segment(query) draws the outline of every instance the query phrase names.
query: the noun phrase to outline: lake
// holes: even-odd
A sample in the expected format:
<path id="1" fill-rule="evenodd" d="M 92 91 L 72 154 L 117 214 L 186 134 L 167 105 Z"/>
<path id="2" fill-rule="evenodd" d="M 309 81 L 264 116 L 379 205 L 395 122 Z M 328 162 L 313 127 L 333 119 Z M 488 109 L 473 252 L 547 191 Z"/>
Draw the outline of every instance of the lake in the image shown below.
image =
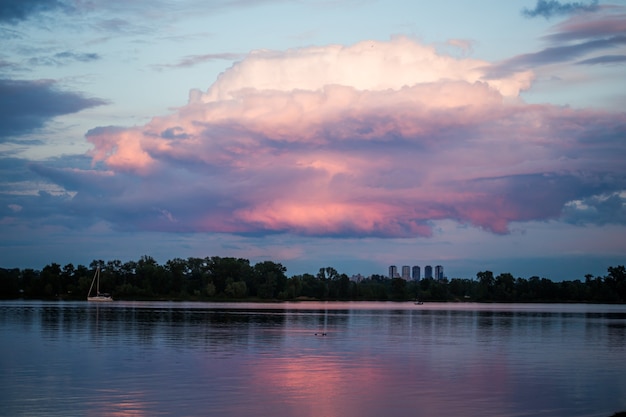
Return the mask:
<path id="1" fill-rule="evenodd" d="M 266 304 L 249 303 L 114 302 L 110 303 L 0 301 L 0 416 L 109 416 L 128 417 L 151 416 L 394 417 L 417 416 L 607 416 L 626 409 L 626 305 L 425 303 L 319 302 Z"/>

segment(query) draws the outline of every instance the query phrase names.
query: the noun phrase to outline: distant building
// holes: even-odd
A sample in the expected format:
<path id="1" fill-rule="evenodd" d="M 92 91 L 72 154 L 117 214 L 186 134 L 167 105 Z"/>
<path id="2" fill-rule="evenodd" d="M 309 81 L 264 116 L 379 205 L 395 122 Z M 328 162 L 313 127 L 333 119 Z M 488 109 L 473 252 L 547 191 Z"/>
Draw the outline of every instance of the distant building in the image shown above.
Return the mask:
<path id="1" fill-rule="evenodd" d="M 352 275 L 352 277 L 350 277 L 350 281 L 357 282 L 355 283 L 359 283 L 366 278 L 361 275 L 362 274 L 355 274 L 357 275 Z"/>
<path id="2" fill-rule="evenodd" d="M 403 279 L 408 281 L 410 279 L 410 275 L 411 269 L 410 271 L 410 266 L 402 266 L 402 277 Z"/>
<path id="3" fill-rule="evenodd" d="M 431 265 L 426 265 L 424 269 L 424 278 L 427 279 L 432 279 L 433 277 L 433 270 Z"/>
<path id="4" fill-rule="evenodd" d="M 390 267 L 389 265 L 389 278 L 392 279 L 398 276 L 397 268 L 395 265 L 391 265 Z"/>
<path id="5" fill-rule="evenodd" d="M 444 275 L 443 266 L 439 265 L 438 264 L 435 268 L 435 278 L 438 280 L 442 280 L 444 279 Z"/>
<path id="6" fill-rule="evenodd" d="M 412 279 L 415 280 L 419 281 L 421 278 L 421 273 L 420 266 L 413 266 L 412 269 Z"/>

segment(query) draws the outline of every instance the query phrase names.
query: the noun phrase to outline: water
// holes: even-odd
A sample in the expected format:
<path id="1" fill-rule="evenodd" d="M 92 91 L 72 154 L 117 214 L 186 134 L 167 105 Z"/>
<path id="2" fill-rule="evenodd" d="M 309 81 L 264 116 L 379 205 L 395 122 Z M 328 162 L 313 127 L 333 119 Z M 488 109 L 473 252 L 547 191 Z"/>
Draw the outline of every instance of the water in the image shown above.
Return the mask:
<path id="1" fill-rule="evenodd" d="M 0 416 L 113 416 L 124 417 L 155 416 L 389 417 L 420 416 L 607 416 L 626 408 L 626 306 L 586 305 L 515 305 L 379 303 L 322 303 L 244 304 L 116 302 L 106 304 L 14 301 L 0 303 Z"/>

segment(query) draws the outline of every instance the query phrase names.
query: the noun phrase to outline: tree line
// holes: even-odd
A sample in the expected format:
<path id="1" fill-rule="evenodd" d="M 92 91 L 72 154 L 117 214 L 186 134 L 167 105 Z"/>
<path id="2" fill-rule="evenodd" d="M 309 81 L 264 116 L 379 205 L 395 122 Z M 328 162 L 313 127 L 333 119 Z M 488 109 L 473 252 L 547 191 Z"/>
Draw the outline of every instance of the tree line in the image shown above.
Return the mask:
<path id="1" fill-rule="evenodd" d="M 528 278 L 515 278 L 509 273 L 502 273 L 496 276 L 490 271 L 477 272 L 475 279 L 458 278 L 438 280 L 431 278 L 414 281 L 375 275 L 355 281 L 331 267 L 320 268 L 317 274 L 305 274 L 286 277 L 287 269 L 280 263 L 265 261 L 252 265 L 248 259 L 228 257 L 175 258 L 161 265 L 149 256 L 142 256 L 139 260 L 130 262 L 94 260 L 88 266 L 68 264 L 62 267 L 56 263 L 47 264 L 41 271 L 32 269 L 0 269 L 0 298 L 85 300 L 96 270 L 100 269 L 100 289 L 120 300 L 336 300 L 406 301 L 417 299 L 424 301 L 532 302 L 585 302 L 626 303 L 626 271 L 624 266 L 609 267 L 605 276 L 586 275 L 583 280 L 555 282 L 535 276 Z"/>

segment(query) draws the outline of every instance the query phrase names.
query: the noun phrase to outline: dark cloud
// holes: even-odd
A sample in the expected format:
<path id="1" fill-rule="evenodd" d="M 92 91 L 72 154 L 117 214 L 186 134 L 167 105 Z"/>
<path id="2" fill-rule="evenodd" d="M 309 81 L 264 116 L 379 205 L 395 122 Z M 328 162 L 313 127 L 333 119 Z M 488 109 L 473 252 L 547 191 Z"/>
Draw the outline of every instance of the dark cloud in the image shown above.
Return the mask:
<path id="1" fill-rule="evenodd" d="M 594 0 L 589 3 L 575 2 L 563 3 L 556 0 L 538 0 L 534 9 L 523 8 L 522 13 L 525 17 L 533 18 L 539 16 L 541 16 L 547 19 L 556 16 L 561 16 L 575 13 L 595 11 L 598 9 L 598 0 Z"/>
<path id="2" fill-rule="evenodd" d="M 178 68 L 191 67 L 202 63 L 215 61 L 218 60 L 225 60 L 232 61 L 237 60 L 243 58 L 244 54 L 232 53 L 217 53 L 213 54 L 195 55 L 188 56 L 180 60 L 178 63 L 170 65 L 162 65 L 162 67 L 171 67 Z"/>
<path id="3" fill-rule="evenodd" d="M 567 222 L 580 225 L 591 224 L 605 225 L 606 224 L 626 224 L 626 196 L 618 192 L 608 193 L 609 194 L 596 195 L 579 200 L 566 205 L 563 211 L 563 219 Z"/>
<path id="4" fill-rule="evenodd" d="M 497 78 L 505 76 L 509 74 L 534 68 L 545 65 L 571 61 L 593 52 L 603 49 L 611 48 L 626 44 L 626 35 L 619 35 L 606 38 L 590 40 L 576 44 L 570 44 L 554 46 L 549 47 L 537 52 L 519 55 L 495 65 L 487 70 L 489 77 Z"/>
<path id="5" fill-rule="evenodd" d="M 57 116 L 79 112 L 84 109 L 105 104 L 106 101 L 95 98 L 88 98 L 79 93 L 58 90 L 54 81 L 50 80 L 14 80 L 0 79 L 0 142 L 5 141 L 7 138 L 26 134 L 42 127 L 51 119 Z"/>
<path id="6" fill-rule="evenodd" d="M 32 179 L 32 174 L 28 168 L 28 161 L 20 158 L 8 157 L 2 157 L 0 160 L 0 176 L 4 181 L 0 183 L 0 194 L 7 192 L 12 185 L 19 182 Z"/>
<path id="7" fill-rule="evenodd" d="M 544 49 L 535 52 L 518 55 L 493 65 L 485 70 L 488 78 L 496 78 L 513 74 L 517 72 L 534 70 L 546 65 L 565 63 L 589 65 L 594 64 L 603 64 L 624 62 L 622 54 L 595 56 L 607 49 L 622 48 L 626 45 L 626 13 L 624 7 L 601 8 L 597 13 L 589 16 L 576 16 L 554 26 L 551 33 L 543 38 L 548 44 Z"/>
<path id="8" fill-rule="evenodd" d="M 68 11 L 72 9 L 66 2 L 58 0 L 0 0 L 0 23 L 4 22 L 14 24 L 27 19 L 31 16 L 43 12 L 56 11 L 54 10 Z"/>
<path id="9" fill-rule="evenodd" d="M 84 62 L 84 63 L 96 61 L 101 59 L 100 55 L 96 53 L 77 53 L 69 51 L 65 51 L 49 56 L 41 56 L 33 57 L 28 60 L 28 64 L 31 66 L 61 66 L 76 62 Z"/>
<path id="10" fill-rule="evenodd" d="M 92 167 L 91 159 L 85 155 L 68 155 L 49 159 L 44 162 L 33 162 L 25 159 L 12 157 L 0 158 L 0 178 L 5 179 L 0 184 L 0 218 L 8 224 L 22 225 L 31 231 L 51 226 L 67 229 L 82 229 L 90 226 L 106 217 L 112 217 L 111 213 L 102 214 L 103 206 L 100 201 L 105 194 L 112 199 L 123 190 L 121 186 L 126 179 L 121 174 L 113 178 L 105 171 L 99 171 Z"/>
<path id="11" fill-rule="evenodd" d="M 626 55 L 605 55 L 596 57 L 587 59 L 577 62 L 577 64 L 582 65 L 587 65 L 610 64 L 619 64 L 626 63 Z"/>
<path id="12" fill-rule="evenodd" d="M 56 185 L 32 171 L 30 161 L 20 158 L 5 157 L 0 159 L 0 177 L 3 181 L 0 185 L 0 219 L 10 224 L 14 221 L 23 222 L 30 227 L 36 228 L 58 223 L 59 217 L 63 215 L 68 199 L 67 194 Z"/>

